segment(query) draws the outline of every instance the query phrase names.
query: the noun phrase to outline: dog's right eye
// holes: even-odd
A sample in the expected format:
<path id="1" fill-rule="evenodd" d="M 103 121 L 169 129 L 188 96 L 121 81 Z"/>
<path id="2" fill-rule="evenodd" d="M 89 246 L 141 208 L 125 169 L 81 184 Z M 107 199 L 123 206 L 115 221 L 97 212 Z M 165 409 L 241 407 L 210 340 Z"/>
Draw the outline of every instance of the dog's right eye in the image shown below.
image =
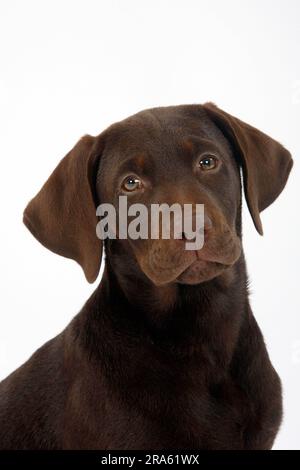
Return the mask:
<path id="1" fill-rule="evenodd" d="M 201 158 L 201 159 L 199 163 L 200 167 L 203 171 L 208 171 L 217 168 L 219 162 L 218 160 L 214 155 L 208 154 Z"/>
<path id="2" fill-rule="evenodd" d="M 132 192 L 138 190 L 142 188 L 142 183 L 140 179 L 134 176 L 129 176 L 123 181 L 122 186 L 122 190 L 128 192 Z"/>

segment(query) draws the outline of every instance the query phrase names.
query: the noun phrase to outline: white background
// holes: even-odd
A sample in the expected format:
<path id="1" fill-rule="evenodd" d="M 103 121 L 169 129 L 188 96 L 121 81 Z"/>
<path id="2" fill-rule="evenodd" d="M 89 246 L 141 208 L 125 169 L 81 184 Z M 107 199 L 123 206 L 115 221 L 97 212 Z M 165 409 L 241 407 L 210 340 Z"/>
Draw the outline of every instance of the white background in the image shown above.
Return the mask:
<path id="1" fill-rule="evenodd" d="M 41 246 L 22 225 L 22 212 L 26 204 L 36 193 L 59 161 L 82 134 L 97 134 L 111 123 L 147 107 L 188 103 L 200 103 L 211 100 L 229 112 L 254 125 L 282 142 L 293 153 L 295 165 L 287 187 L 277 202 L 263 213 L 264 237 L 257 235 L 244 208 L 244 242 L 250 277 L 254 312 L 264 334 L 272 361 L 283 381 L 285 418 L 275 444 L 275 449 L 300 449 L 300 357 L 299 214 L 300 176 L 297 162 L 300 149 L 300 0 L 254 0 L 248 1 L 186 0 L 178 1 L 88 0 L 32 1 L 0 0 L 0 47 L 1 51 L 0 98 L 0 148 L 1 162 L 0 185 L 1 222 L 0 321 L 0 379 L 4 377 L 27 359 L 39 346 L 62 330 L 81 307 L 95 287 L 87 284 L 79 267 L 72 261 L 56 256 Z"/>

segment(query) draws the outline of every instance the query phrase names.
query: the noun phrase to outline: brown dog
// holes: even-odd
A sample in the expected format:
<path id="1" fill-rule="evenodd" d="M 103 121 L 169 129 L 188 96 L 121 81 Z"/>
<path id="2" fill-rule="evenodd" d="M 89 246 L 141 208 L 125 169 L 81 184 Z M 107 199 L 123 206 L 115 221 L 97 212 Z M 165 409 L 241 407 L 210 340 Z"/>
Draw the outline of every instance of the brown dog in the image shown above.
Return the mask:
<path id="1" fill-rule="evenodd" d="M 99 272 L 102 253 L 101 243 L 96 234 L 96 205 L 106 201 L 117 207 L 118 195 L 127 194 L 129 205 L 140 201 L 147 206 L 153 203 L 205 203 L 205 245 L 200 251 L 186 251 L 181 239 L 133 240 L 105 240 L 106 262 L 104 275 L 99 286 L 80 312 L 63 332 L 43 346 L 22 366 L 0 384 L 0 449 L 271 449 L 281 420 L 282 410 L 280 381 L 270 362 L 262 336 L 249 306 L 245 263 L 241 242 L 241 195 L 240 166 L 243 173 L 246 200 L 256 228 L 262 234 L 260 212 L 272 203 L 283 189 L 292 166 L 290 154 L 276 141 L 211 104 L 160 108 L 144 111 L 113 125 L 97 137 L 84 136 L 60 163 L 36 197 L 28 205 L 24 214 L 24 222 L 37 239 L 50 250 L 75 260 L 81 265 L 89 282 L 95 281 Z"/>

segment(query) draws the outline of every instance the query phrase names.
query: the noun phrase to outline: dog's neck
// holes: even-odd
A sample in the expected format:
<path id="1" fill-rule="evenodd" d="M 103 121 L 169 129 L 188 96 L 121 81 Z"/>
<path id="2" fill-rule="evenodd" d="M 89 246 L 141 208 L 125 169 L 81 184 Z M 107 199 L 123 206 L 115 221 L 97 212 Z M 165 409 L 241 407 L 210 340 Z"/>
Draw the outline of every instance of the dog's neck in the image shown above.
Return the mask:
<path id="1" fill-rule="evenodd" d="M 92 329 L 90 324 L 89 329 L 94 331 L 93 335 L 116 335 L 111 340 L 112 344 L 121 335 L 129 341 L 143 341 L 181 357 L 192 354 L 200 348 L 202 353 L 206 346 L 215 348 L 220 359 L 225 361 L 229 360 L 238 336 L 239 328 L 248 301 L 247 288 L 247 279 L 243 254 L 239 261 L 220 276 L 208 282 L 194 286 L 182 285 L 176 283 L 161 287 L 154 286 L 131 262 L 131 256 L 109 253 L 103 278 L 91 301 L 87 317 L 92 318 Z M 96 344 L 102 339 L 94 337 L 92 341 Z"/>

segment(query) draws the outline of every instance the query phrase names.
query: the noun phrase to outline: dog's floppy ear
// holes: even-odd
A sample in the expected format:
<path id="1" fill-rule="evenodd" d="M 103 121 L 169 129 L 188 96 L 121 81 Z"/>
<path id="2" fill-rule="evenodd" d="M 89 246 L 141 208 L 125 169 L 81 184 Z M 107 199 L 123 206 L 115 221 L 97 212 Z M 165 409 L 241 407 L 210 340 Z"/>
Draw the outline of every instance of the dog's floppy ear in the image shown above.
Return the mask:
<path id="1" fill-rule="evenodd" d="M 91 152 L 97 138 L 87 135 L 82 138 L 68 154 L 63 158 L 39 192 L 29 203 L 24 212 L 24 223 L 36 238 L 47 248 L 60 255 L 73 259 L 79 263 L 83 269 L 87 280 L 91 283 L 95 281 L 99 272 L 102 253 L 102 245 L 96 234 L 96 227 L 97 223 L 93 181 L 97 157 L 97 152 Z"/>
<path id="2" fill-rule="evenodd" d="M 261 221 L 259 213 L 267 207 L 276 199 L 283 189 L 287 181 L 293 162 L 290 153 L 280 144 L 262 132 L 234 117 L 220 109 L 212 103 L 205 103 L 204 108 L 212 120 L 229 140 L 240 163 L 242 168 L 246 201 L 255 226 L 258 232 L 262 235 L 263 233 Z"/>

